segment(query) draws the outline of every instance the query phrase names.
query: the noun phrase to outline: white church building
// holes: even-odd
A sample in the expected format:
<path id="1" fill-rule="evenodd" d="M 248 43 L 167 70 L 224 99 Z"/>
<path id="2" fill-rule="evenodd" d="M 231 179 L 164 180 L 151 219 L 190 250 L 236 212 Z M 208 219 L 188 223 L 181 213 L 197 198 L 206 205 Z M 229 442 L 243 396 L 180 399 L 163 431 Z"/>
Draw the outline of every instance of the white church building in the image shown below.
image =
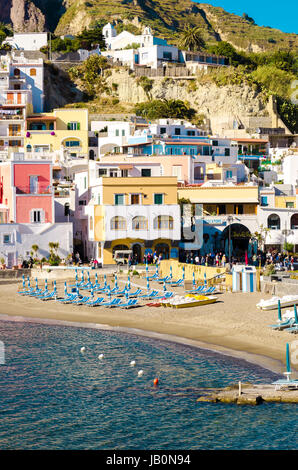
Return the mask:
<path id="1" fill-rule="evenodd" d="M 134 69 L 136 65 L 150 66 L 152 68 L 156 68 L 167 62 L 179 62 L 179 49 L 175 46 L 167 44 L 166 40 L 153 36 L 152 32 L 150 27 L 145 27 L 141 35 L 135 35 L 127 31 L 122 31 L 119 35 L 111 23 L 104 26 L 102 31 L 106 44 L 107 51 L 103 51 L 102 55 L 112 58 L 115 63 L 120 62 Z"/>

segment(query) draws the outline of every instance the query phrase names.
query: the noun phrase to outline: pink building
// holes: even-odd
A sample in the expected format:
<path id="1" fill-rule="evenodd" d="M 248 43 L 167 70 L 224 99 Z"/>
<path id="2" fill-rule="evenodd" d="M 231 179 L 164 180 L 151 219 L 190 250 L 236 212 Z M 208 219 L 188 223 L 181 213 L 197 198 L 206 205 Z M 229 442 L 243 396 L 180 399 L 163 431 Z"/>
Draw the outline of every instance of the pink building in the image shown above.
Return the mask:
<path id="1" fill-rule="evenodd" d="M 19 223 L 54 223 L 54 199 L 52 189 L 52 162 L 46 161 L 21 161 L 15 160 L 0 164 L 0 223 L 6 223 L 10 222 Z"/>

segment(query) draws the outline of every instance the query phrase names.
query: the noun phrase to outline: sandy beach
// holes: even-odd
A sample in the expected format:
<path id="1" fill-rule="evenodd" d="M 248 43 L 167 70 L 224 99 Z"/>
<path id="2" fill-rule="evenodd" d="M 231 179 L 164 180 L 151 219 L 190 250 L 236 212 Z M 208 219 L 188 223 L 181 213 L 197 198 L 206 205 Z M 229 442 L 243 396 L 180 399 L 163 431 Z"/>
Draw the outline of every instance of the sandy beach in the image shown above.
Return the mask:
<path id="1" fill-rule="evenodd" d="M 83 324 L 95 324 L 119 330 L 132 332 L 194 345 L 214 350 L 255 363 L 279 373 L 284 371 L 286 343 L 296 341 L 296 336 L 284 331 L 274 331 L 267 326 L 277 321 L 277 310 L 263 311 L 256 308 L 257 302 L 262 298 L 272 297 L 261 293 L 235 293 L 227 292 L 218 294 L 218 303 L 197 307 L 180 309 L 146 306 L 145 301 L 142 307 L 127 310 L 118 308 L 112 308 L 77 306 L 69 304 L 65 305 L 54 301 L 45 302 L 29 297 L 16 294 L 22 283 L 15 284 L 0 285 L 0 320 L 9 319 L 13 317 L 24 317 L 54 321 L 59 321 Z M 144 286 L 144 279 L 134 280 L 134 285 Z M 152 288 L 163 289 L 159 284 L 152 283 Z M 63 297 L 63 287 L 58 285 L 58 291 Z M 175 293 L 182 294 L 183 289 L 176 289 Z"/>

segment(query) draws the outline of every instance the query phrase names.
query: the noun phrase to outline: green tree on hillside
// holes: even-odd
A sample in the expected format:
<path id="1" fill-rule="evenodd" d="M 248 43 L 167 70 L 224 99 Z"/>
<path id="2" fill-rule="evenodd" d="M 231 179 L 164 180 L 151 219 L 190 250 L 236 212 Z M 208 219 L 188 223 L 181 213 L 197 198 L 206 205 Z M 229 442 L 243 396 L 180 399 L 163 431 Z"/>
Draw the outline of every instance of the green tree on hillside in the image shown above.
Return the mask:
<path id="1" fill-rule="evenodd" d="M 205 43 L 201 35 L 201 31 L 199 26 L 194 28 L 189 25 L 188 25 L 181 34 L 180 37 L 180 41 L 179 43 L 180 47 L 189 51 L 199 51 L 205 47 Z"/>

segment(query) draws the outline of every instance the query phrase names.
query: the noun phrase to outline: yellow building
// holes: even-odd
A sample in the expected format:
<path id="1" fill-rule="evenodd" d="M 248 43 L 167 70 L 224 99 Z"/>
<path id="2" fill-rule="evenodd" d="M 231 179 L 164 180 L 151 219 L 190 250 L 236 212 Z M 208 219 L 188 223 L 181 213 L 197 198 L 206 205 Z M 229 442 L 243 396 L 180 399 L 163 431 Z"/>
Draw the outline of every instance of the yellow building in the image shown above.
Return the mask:
<path id="1" fill-rule="evenodd" d="M 188 199 L 193 204 L 202 204 L 203 214 L 207 216 L 230 215 L 253 215 L 257 214 L 257 208 L 259 203 L 258 196 L 258 186 L 241 185 L 227 186 L 210 186 L 192 187 L 178 188 L 178 199 Z"/>
<path id="2" fill-rule="evenodd" d="M 125 177 L 121 178 L 113 177 L 101 177 L 97 185 L 91 188 L 92 198 L 87 209 L 89 230 L 89 240 L 95 242 L 95 256 L 101 264 L 114 264 L 113 255 L 116 250 L 131 250 L 140 262 L 145 254 L 157 252 L 157 254 L 162 253 L 164 258 L 177 257 L 180 237 L 180 208 L 177 202 L 177 177 L 171 177 Z"/>
<path id="3" fill-rule="evenodd" d="M 67 151 L 71 157 L 87 157 L 88 153 L 88 110 L 77 108 L 66 108 L 64 109 L 56 109 L 49 113 L 38 114 L 32 115 L 26 118 L 26 122 L 24 142 L 25 153 L 43 153 L 47 154 L 52 152 Z"/>

